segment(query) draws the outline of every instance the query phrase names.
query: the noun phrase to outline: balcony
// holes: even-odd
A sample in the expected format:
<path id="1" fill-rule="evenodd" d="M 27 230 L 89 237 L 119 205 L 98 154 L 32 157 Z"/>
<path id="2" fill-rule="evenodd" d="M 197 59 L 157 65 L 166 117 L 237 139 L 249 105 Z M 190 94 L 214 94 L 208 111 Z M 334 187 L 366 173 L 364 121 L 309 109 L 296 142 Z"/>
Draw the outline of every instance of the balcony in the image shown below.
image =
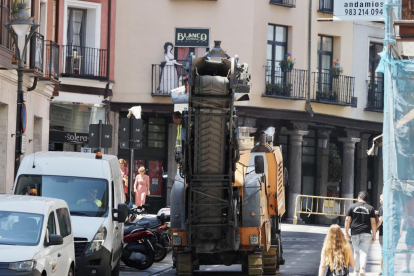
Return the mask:
<path id="1" fill-rule="evenodd" d="M 44 36 L 39 33 L 35 32 L 32 37 L 30 41 L 30 59 L 28 68 L 25 69 L 25 73 L 30 76 L 37 77 L 41 77 L 43 76 L 44 66 Z M 26 56 L 25 59 L 24 63 L 27 64 L 26 60 Z"/>
<path id="2" fill-rule="evenodd" d="M 355 77 L 346 76 L 342 75 L 337 76 L 333 76 L 329 73 L 314 72 L 313 75 L 314 83 L 314 87 L 312 96 L 312 100 L 318 102 L 334 104 L 343 105 L 347 105 L 356 106 L 356 98 L 354 98 L 354 89 Z"/>
<path id="3" fill-rule="evenodd" d="M 166 62 L 162 62 L 161 64 L 152 64 L 151 83 L 151 96 L 169 96 L 172 89 L 177 88 L 181 86 L 186 86 L 186 92 L 189 92 L 188 75 L 182 67 L 174 65 L 166 65 L 165 66 Z"/>
<path id="4" fill-rule="evenodd" d="M 59 63 L 60 57 L 59 59 L 60 49 L 59 44 L 56 43 L 52 41 L 46 41 L 46 50 L 45 69 L 44 76 L 39 79 L 39 81 L 42 81 L 47 83 L 48 84 L 55 84 L 59 83 Z"/>
<path id="5" fill-rule="evenodd" d="M 295 69 L 290 70 L 292 71 L 282 71 L 280 67 L 276 67 L 272 72 L 272 67 L 266 67 L 266 86 L 264 96 L 274 97 L 279 98 L 302 99 L 306 98 L 307 84 L 307 70 Z"/>
<path id="6" fill-rule="evenodd" d="M 319 7 L 318 11 L 320 12 L 327 13 L 333 13 L 334 5 L 334 0 L 319 0 Z"/>
<path id="7" fill-rule="evenodd" d="M 80 78 L 95 79 L 99 80 L 108 78 L 107 64 L 107 50 L 98 48 L 84 47 L 72 45 L 63 45 L 62 48 L 62 77 L 71 77 Z"/>
<path id="8" fill-rule="evenodd" d="M 367 97 L 368 95 L 367 101 L 367 105 L 365 110 L 372 111 L 383 112 L 384 106 L 384 79 L 382 78 L 372 78 L 371 80 L 367 80 L 367 91 L 368 89 Z"/>
<path id="9" fill-rule="evenodd" d="M 291 8 L 296 8 L 296 0 L 270 0 L 270 4 L 283 6 Z"/>

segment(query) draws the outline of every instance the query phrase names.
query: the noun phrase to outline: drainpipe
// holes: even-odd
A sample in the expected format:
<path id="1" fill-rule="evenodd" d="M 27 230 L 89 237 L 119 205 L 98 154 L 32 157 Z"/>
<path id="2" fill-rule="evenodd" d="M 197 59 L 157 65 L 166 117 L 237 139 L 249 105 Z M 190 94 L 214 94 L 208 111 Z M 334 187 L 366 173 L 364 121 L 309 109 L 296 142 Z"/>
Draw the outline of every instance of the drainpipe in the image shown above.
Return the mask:
<path id="1" fill-rule="evenodd" d="M 35 10 L 36 0 L 31 0 L 31 16 L 34 17 L 35 17 Z M 34 77 L 34 81 L 32 87 L 28 88 L 28 92 L 31 91 L 35 90 L 37 86 L 38 81 L 38 77 Z M 30 52 L 31 56 L 33 54 L 31 50 Z"/>
<path id="2" fill-rule="evenodd" d="M 112 0 L 108 0 L 108 28 L 107 33 L 108 31 L 107 38 L 108 36 L 107 43 L 107 76 L 109 81 L 110 73 L 110 52 L 111 46 L 110 48 L 111 38 L 111 15 L 112 7 L 111 9 L 112 4 Z"/>
<path id="3" fill-rule="evenodd" d="M 310 103 L 311 83 L 311 57 L 312 49 L 311 51 L 312 36 L 311 38 L 312 32 L 312 0 L 309 0 L 309 9 L 308 36 L 308 79 L 307 88 L 308 92 L 307 99 L 305 107 L 306 111 L 313 117 L 314 113 Z"/>

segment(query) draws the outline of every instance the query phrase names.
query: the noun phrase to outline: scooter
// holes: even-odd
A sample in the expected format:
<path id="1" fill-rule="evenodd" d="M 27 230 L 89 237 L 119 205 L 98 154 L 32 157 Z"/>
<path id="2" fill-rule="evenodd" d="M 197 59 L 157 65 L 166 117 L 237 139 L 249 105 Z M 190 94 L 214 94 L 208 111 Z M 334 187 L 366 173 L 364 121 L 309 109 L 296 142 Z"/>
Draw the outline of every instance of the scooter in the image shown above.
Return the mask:
<path id="1" fill-rule="evenodd" d="M 154 248 L 152 244 L 156 239 L 154 232 L 148 231 L 146 227 L 139 226 L 134 223 L 126 222 L 124 232 L 124 249 L 121 256 L 121 259 L 125 265 L 141 270 L 145 270 L 152 266 L 155 257 L 155 253 Z M 136 209 L 130 209 L 130 217 L 136 214 Z"/>

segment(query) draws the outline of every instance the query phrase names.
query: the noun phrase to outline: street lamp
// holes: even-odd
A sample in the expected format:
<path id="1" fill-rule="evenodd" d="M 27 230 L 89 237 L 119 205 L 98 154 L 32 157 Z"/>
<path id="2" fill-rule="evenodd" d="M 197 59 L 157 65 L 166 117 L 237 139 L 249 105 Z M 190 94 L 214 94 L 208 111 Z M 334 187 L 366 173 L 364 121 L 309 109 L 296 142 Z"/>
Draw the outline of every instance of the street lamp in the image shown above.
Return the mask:
<path id="1" fill-rule="evenodd" d="M 25 124 L 22 120 L 22 116 L 26 121 L 26 114 L 22 114 L 24 101 L 23 96 L 24 96 L 23 85 L 23 73 L 25 68 L 23 62 L 25 56 L 27 51 L 27 45 L 35 31 L 39 25 L 34 20 L 25 10 L 28 4 L 23 2 L 17 4 L 18 11 L 11 16 L 11 20 L 4 24 L 13 39 L 15 46 L 15 53 L 18 64 L 17 72 L 18 74 L 17 101 L 16 124 L 16 131 L 15 138 L 16 136 L 15 151 L 15 175 L 16 177 L 20 163 L 20 159 L 22 152 L 22 143 L 23 129 L 22 122 Z M 25 38 L 22 51 L 18 44 L 19 38 Z"/>

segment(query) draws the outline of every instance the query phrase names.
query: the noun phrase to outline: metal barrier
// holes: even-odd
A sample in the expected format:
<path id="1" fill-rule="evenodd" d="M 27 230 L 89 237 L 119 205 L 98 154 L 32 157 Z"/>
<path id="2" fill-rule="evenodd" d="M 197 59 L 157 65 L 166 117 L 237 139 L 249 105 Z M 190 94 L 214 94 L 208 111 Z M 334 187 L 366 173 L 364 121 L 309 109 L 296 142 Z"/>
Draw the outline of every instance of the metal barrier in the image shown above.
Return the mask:
<path id="1" fill-rule="evenodd" d="M 303 195 L 299 195 L 296 197 L 295 208 L 295 213 L 293 221 L 293 224 L 297 225 L 297 214 L 320 215 L 330 216 L 335 217 L 340 216 L 345 217 L 348 209 L 357 199 L 342 198 L 330 197 L 317 196 Z"/>

